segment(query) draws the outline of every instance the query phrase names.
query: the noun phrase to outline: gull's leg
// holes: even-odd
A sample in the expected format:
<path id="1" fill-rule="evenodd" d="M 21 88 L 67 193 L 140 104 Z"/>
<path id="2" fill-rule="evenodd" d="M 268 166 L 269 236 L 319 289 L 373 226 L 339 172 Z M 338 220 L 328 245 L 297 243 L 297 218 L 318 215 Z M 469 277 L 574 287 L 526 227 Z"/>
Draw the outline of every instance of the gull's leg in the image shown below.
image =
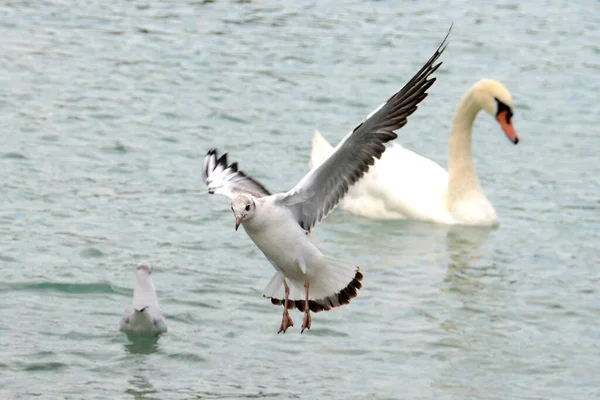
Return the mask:
<path id="1" fill-rule="evenodd" d="M 284 334 L 289 327 L 293 327 L 293 322 L 289 314 L 288 310 L 289 292 L 289 288 L 284 278 L 283 282 L 285 291 L 284 308 L 282 322 L 279 330 L 278 333 L 281 333 L 282 331 Z"/>
<path id="2" fill-rule="evenodd" d="M 305 276 L 305 307 L 304 312 L 305 314 L 301 330 L 301 334 L 306 329 L 310 329 L 311 327 L 311 318 L 309 304 L 309 282 L 308 277 Z"/>

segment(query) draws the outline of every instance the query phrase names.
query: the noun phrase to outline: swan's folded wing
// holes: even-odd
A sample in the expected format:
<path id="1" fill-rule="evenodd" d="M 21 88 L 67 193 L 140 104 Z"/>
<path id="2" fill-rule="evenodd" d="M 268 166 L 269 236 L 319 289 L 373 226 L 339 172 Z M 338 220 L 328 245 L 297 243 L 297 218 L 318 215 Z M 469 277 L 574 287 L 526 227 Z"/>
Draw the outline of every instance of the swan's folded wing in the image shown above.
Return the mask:
<path id="1" fill-rule="evenodd" d="M 209 194 L 220 194 L 232 199 L 238 194 L 242 192 L 249 193 L 256 197 L 270 196 L 270 192 L 260 183 L 239 170 L 237 163 L 227 164 L 227 153 L 225 153 L 219 158 L 215 149 L 211 149 L 207 154 L 204 160 L 203 167 L 203 180 L 207 185 Z"/>
<path id="2" fill-rule="evenodd" d="M 446 41 L 449 33 L 433 55 L 414 77 L 387 101 L 372 112 L 338 144 L 329 158 L 318 167 L 313 169 L 291 190 L 281 196 L 276 200 L 290 209 L 303 229 L 309 230 L 332 211 L 348 191 L 349 187 L 364 175 L 377 157 L 378 159 L 385 150 L 385 143 L 398 137 L 394 131 L 404 126 L 408 117 L 417 110 L 417 105 L 427 96 L 426 92 L 434 82 L 435 78 L 428 79 L 442 63 L 435 63 L 446 47 Z"/>

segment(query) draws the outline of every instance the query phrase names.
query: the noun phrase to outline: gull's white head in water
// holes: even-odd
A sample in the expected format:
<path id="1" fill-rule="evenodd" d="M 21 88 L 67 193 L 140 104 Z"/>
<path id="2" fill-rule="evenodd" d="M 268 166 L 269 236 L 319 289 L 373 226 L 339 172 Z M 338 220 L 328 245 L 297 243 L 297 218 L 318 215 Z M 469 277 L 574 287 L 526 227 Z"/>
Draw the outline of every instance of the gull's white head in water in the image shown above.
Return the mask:
<path id="1" fill-rule="evenodd" d="M 142 260 L 136 267 L 136 273 L 140 272 L 144 272 L 148 274 L 149 275 L 151 275 L 152 271 L 152 268 L 150 264 L 147 260 Z"/>

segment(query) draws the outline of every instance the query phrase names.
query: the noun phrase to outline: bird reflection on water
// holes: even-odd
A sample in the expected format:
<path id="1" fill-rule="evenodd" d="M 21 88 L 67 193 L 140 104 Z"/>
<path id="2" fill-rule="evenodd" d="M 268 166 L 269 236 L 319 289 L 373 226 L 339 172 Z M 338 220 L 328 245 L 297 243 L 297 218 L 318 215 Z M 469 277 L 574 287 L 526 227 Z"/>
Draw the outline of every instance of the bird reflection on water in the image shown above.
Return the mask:
<path id="1" fill-rule="evenodd" d="M 159 350 L 158 339 L 159 341 L 159 336 L 155 334 L 141 333 L 126 333 L 127 337 L 130 341 L 124 345 L 125 351 L 130 354 L 153 354 Z"/>
<path id="2" fill-rule="evenodd" d="M 494 264 L 489 264 L 490 259 L 493 257 L 493 250 L 485 246 L 494 228 L 471 227 L 461 226 L 453 226 L 448 231 L 446 238 L 446 244 L 448 257 L 450 258 L 444 282 L 450 285 L 448 290 L 461 292 L 466 294 L 477 290 L 478 282 L 477 276 L 484 276 L 493 273 L 490 269 L 494 269 Z"/>

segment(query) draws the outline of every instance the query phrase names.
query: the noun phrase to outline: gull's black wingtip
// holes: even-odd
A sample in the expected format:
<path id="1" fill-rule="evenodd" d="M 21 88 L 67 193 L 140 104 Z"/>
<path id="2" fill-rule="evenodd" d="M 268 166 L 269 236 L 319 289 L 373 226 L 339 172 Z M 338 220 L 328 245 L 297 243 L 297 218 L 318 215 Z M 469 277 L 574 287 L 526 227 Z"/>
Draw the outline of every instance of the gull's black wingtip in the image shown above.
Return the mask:
<path id="1" fill-rule="evenodd" d="M 207 182 L 207 180 L 211 172 L 211 163 L 215 163 L 217 158 L 217 152 L 216 148 L 211 148 L 207 153 L 205 157 L 204 158 L 202 174 L 202 178 L 204 182 Z"/>
<path id="2" fill-rule="evenodd" d="M 449 36 L 452 31 L 454 23 L 453 21 L 450 26 L 447 33 L 442 42 L 438 48 L 438 54 L 442 54 L 448 45 L 448 40 Z"/>
<path id="3" fill-rule="evenodd" d="M 453 21 L 446 35 L 436 51 L 429 61 L 426 65 L 430 65 L 431 69 L 428 74 L 429 75 L 436 71 L 443 63 L 443 60 L 434 65 L 433 63 L 438 59 L 445 50 L 448 45 L 448 39 L 453 27 L 454 23 Z"/>
<path id="4" fill-rule="evenodd" d="M 219 158 L 217 148 L 213 148 L 208 151 L 206 158 L 207 157 L 212 157 L 215 161 L 215 166 L 217 165 L 221 165 L 224 169 L 228 167 L 227 162 L 227 153 L 223 153 Z M 209 171 L 206 171 L 207 177 Z"/>
<path id="5" fill-rule="evenodd" d="M 443 42 L 446 42 L 449 36 L 452 31 L 454 23 L 453 21 L 452 21 L 447 33 L 445 37 Z"/>

